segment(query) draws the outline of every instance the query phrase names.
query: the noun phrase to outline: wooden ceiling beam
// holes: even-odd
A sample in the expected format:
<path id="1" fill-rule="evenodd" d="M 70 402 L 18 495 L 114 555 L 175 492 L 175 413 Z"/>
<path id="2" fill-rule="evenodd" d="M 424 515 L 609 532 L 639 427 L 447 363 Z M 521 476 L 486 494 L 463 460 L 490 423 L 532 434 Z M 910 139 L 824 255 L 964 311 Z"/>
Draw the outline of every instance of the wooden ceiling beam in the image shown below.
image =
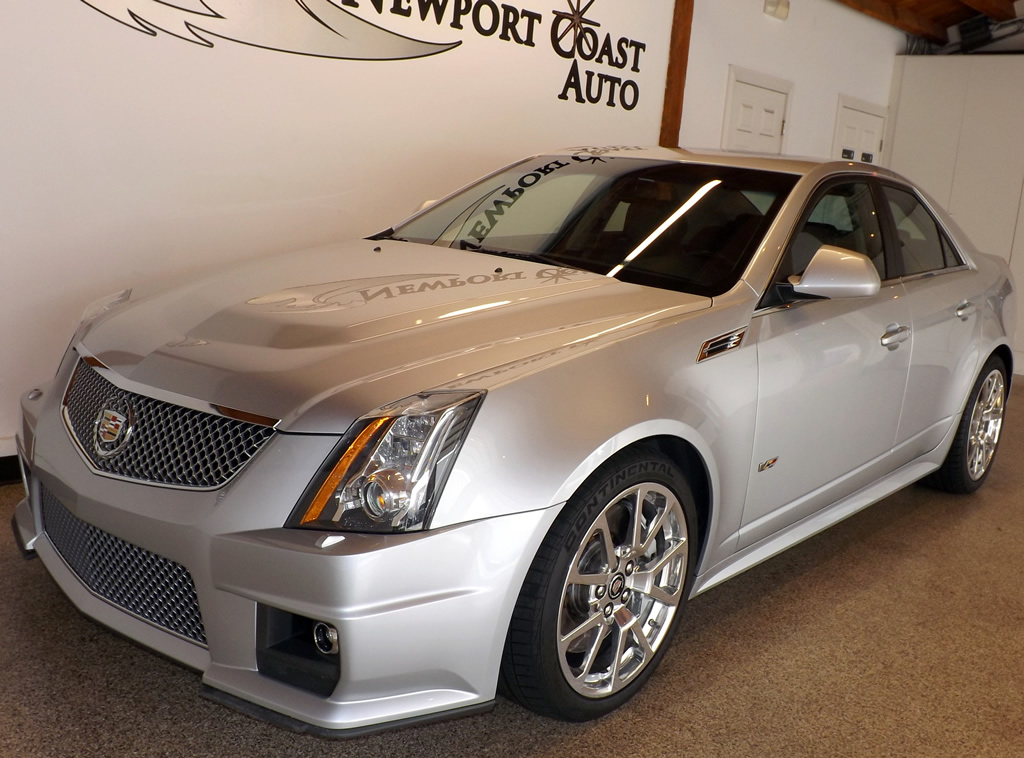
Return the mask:
<path id="1" fill-rule="evenodd" d="M 943 44 L 949 42 L 946 27 L 906 8 L 900 7 L 890 0 L 836 0 L 843 4 L 913 35 Z M 984 0 L 972 0 L 972 2 L 981 2 Z"/>
<path id="2" fill-rule="evenodd" d="M 981 14 L 998 21 L 1006 21 L 1016 18 L 1013 0 L 960 0 L 960 2 Z"/>
<path id="3" fill-rule="evenodd" d="M 678 147 L 681 124 L 686 76 L 689 56 L 692 24 L 694 9 L 694 0 L 675 0 L 675 4 L 670 39 L 670 49 L 659 143 L 662 147 Z"/>

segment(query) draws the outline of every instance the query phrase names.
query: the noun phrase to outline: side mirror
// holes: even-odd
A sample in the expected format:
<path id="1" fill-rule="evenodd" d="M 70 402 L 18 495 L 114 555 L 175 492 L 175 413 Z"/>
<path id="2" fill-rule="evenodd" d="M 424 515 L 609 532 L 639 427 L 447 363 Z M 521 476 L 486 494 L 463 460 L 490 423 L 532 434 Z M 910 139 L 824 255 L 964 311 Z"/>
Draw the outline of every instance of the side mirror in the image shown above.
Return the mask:
<path id="1" fill-rule="evenodd" d="M 791 276 L 788 281 L 792 285 L 794 294 L 805 297 L 842 298 L 871 297 L 880 291 L 880 279 L 874 266 L 866 256 L 846 249 L 823 244 L 817 251 L 801 276 Z"/>

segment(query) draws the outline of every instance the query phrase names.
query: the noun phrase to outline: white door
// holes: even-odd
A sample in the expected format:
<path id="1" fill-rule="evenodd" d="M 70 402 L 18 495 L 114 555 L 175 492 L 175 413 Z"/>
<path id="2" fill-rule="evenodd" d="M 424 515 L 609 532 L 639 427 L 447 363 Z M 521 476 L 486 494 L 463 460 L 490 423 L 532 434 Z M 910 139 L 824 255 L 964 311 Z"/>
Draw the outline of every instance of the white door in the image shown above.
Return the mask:
<path id="1" fill-rule="evenodd" d="M 726 150 L 772 154 L 781 154 L 784 123 L 788 93 L 738 80 L 731 87 L 731 99 L 727 107 L 727 118 L 723 146 Z"/>
<path id="2" fill-rule="evenodd" d="M 876 164 L 880 164 L 885 124 L 885 117 L 846 105 L 840 105 L 832 155 L 833 159 L 848 160 Z"/>

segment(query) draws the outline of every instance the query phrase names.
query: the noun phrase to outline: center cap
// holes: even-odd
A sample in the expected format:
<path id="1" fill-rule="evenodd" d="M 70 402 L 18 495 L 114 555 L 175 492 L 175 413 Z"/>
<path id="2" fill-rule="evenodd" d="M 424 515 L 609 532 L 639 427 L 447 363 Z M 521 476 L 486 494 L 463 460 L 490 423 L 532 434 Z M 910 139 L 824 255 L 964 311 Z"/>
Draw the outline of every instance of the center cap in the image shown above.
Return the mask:
<path id="1" fill-rule="evenodd" d="M 621 594 L 625 587 L 625 577 L 621 574 L 616 574 L 612 579 L 609 585 L 609 594 L 611 598 L 618 598 Z"/>

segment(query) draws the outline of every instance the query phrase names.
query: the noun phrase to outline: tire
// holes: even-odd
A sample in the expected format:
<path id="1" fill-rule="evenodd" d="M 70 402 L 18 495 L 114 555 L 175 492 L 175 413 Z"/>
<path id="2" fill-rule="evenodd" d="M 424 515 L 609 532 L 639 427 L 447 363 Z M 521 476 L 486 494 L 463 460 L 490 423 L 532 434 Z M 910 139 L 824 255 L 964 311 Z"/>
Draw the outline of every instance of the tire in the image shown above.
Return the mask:
<path id="1" fill-rule="evenodd" d="M 942 466 L 925 480 L 927 484 L 952 493 L 967 494 L 976 491 L 989 475 L 998 445 L 1004 416 L 1007 393 L 1006 369 L 1003 361 L 997 356 L 991 356 L 985 364 L 970 394 L 950 449 Z"/>
<path id="2" fill-rule="evenodd" d="M 539 549 L 525 581 L 512 616 L 501 667 L 501 691 L 537 713 L 569 721 L 584 721 L 599 717 L 622 705 L 641 688 L 663 657 L 692 584 L 697 555 L 695 500 L 683 474 L 666 458 L 652 448 L 638 448 L 619 455 L 598 469 L 567 502 Z"/>

